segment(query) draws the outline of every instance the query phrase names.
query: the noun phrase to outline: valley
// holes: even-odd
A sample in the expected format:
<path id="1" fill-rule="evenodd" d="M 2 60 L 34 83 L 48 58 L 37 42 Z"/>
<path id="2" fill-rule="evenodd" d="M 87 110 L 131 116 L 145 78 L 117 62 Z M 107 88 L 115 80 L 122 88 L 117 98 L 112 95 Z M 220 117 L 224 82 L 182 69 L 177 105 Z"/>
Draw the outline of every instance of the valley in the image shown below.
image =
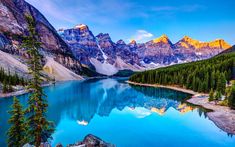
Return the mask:
<path id="1" fill-rule="evenodd" d="M 234 5 L 232 1 L 210 3 L 200 0 L 194 4 L 184 1 L 175 3 L 171 0 L 154 2 L 147 2 L 127 0 L 99 1 L 95 4 L 91 1 L 72 0 L 66 1 L 58 0 L 0 0 L 0 147 L 13 146 L 40 147 L 38 146 L 59 147 L 67 146 L 72 147 L 81 146 L 98 147 L 133 146 L 137 147 L 156 146 L 198 146 L 233 147 L 235 143 L 235 57 L 234 34 L 231 30 L 231 25 L 234 19 L 232 6 Z"/>

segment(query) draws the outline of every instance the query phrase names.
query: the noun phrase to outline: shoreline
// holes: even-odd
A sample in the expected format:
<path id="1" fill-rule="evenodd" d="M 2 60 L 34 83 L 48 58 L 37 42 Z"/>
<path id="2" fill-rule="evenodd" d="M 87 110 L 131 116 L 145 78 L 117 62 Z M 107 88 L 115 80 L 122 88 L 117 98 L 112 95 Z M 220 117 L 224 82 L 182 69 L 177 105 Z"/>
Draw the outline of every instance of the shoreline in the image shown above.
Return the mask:
<path id="1" fill-rule="evenodd" d="M 0 99 L 8 98 L 10 97 L 23 95 L 28 93 L 30 92 L 26 89 L 20 89 L 22 90 L 13 91 L 15 92 L 5 93 L 0 93 Z M 58 83 L 62 82 L 75 81 L 80 81 L 92 79 L 95 79 L 96 77 L 92 78 L 94 77 L 90 77 L 86 78 L 78 80 L 70 80 L 60 81 L 56 81 L 55 84 Z M 45 88 L 43 87 L 48 87 L 54 84 L 55 83 L 50 83 L 46 84 L 43 84 L 42 87 Z M 102 77 L 97 77 L 99 78 L 104 78 Z"/>
<path id="2" fill-rule="evenodd" d="M 193 90 L 185 89 L 180 87 L 172 86 L 167 86 L 156 84 L 147 84 L 139 83 L 128 81 L 125 82 L 127 83 L 138 86 L 154 87 L 159 88 L 165 88 L 174 90 L 186 93 L 193 95 L 195 95 L 200 94 L 200 93 L 192 91 Z"/>
<path id="3" fill-rule="evenodd" d="M 229 107 L 217 105 L 216 106 L 214 102 L 209 102 L 208 99 L 208 97 L 204 98 L 200 98 L 192 97 L 194 96 L 200 93 L 190 90 L 178 87 L 171 86 L 167 86 L 155 84 L 145 84 L 128 81 L 125 81 L 128 83 L 132 85 L 143 86 L 161 88 L 165 88 L 174 90 L 179 91 L 193 95 L 192 96 L 189 100 L 188 98 L 187 102 L 188 102 L 195 105 L 200 106 L 207 109 L 212 110 L 211 112 L 207 112 L 207 115 L 210 120 L 219 128 L 225 132 L 231 134 L 235 134 L 235 110 L 230 109 Z"/>
<path id="4" fill-rule="evenodd" d="M 8 98 L 11 97 L 23 95 L 29 93 L 30 91 L 26 89 L 21 89 L 23 90 L 20 90 L 8 93 L 0 93 L 0 99 Z M 47 84 L 43 84 L 42 87 L 48 87 L 52 85 L 53 85 L 53 83 L 49 83 Z"/>
<path id="5" fill-rule="evenodd" d="M 141 86 L 152 87 L 161 88 L 165 88 L 174 90 L 190 94 L 193 96 L 189 99 L 186 101 L 192 104 L 200 106 L 207 109 L 212 110 L 211 112 L 207 112 L 207 115 L 210 120 L 219 128 L 224 131 L 231 134 L 235 134 L 235 110 L 233 110 L 228 107 L 217 105 L 214 104 L 214 102 L 210 102 L 208 101 L 208 97 L 204 98 L 200 98 L 192 97 L 199 94 L 201 94 L 200 93 L 190 90 L 174 86 L 167 86 L 155 84 L 147 84 L 139 83 L 128 81 L 125 82 L 132 85 Z M 24 90 L 14 91 L 16 92 L 6 93 L 7 94 L 0 93 L 0 99 L 8 98 L 10 97 L 22 95 L 29 93 L 30 91 L 23 89 Z M 47 87 L 53 85 L 53 83 L 50 83 L 42 85 L 43 87 Z"/>

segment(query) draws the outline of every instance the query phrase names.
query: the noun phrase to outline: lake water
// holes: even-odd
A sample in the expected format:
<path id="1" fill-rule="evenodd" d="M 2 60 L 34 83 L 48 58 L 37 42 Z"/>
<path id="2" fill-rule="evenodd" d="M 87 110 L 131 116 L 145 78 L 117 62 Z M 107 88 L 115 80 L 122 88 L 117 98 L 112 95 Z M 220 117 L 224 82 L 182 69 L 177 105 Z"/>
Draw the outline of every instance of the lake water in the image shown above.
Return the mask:
<path id="1" fill-rule="evenodd" d="M 48 112 L 48 118 L 56 123 L 56 131 L 53 135 L 52 145 L 54 146 L 58 143 L 63 143 L 63 145 L 71 144 L 83 139 L 88 134 L 93 134 L 108 142 L 112 143 L 120 147 L 178 146 L 182 146 L 229 147 L 235 146 L 235 138 L 219 129 L 215 124 L 206 117 L 205 110 L 190 105 L 183 102 L 191 95 L 167 89 L 132 86 L 125 83 L 125 79 L 93 79 L 80 82 L 76 81 L 71 82 L 59 83 L 54 86 L 45 88 L 45 91 L 48 96 L 48 101 L 49 105 Z M 5 133 L 9 126 L 7 123 L 9 117 L 6 112 L 9 108 L 12 102 L 12 98 L 0 99 L 0 147 L 6 146 L 6 137 Z M 28 95 L 24 95 L 19 98 L 22 103 L 26 104 Z"/>

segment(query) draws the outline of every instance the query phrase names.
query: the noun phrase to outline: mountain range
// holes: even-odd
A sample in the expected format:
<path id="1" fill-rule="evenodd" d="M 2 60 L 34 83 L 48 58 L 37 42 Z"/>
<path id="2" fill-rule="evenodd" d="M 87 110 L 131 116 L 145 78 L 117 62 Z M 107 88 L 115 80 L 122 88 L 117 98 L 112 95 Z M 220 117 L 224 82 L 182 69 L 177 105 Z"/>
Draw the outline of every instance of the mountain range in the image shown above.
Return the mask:
<path id="1" fill-rule="evenodd" d="M 44 70 L 45 74 L 58 80 L 65 80 L 82 79 L 81 75 L 93 75 L 97 73 L 104 75 L 112 75 L 122 70 L 140 71 L 186 62 L 205 59 L 214 56 L 230 47 L 230 45 L 221 39 L 209 42 L 201 42 L 193 39 L 187 36 L 175 43 L 172 43 L 169 38 L 165 35 L 145 43 L 138 43 L 134 40 L 126 44 L 122 39 L 116 42 L 112 41 L 110 35 L 106 33 L 101 33 L 96 36 L 94 35 L 87 25 L 81 24 L 69 29 L 61 29 L 57 31 L 37 9 L 23 0 L 0 0 L 0 56 L 4 58 L 0 58 L 0 66 L 7 70 L 18 73 L 23 76 L 27 76 L 27 69 L 26 62 L 29 57 L 26 51 L 21 48 L 23 37 L 28 34 L 28 25 L 24 15 L 30 15 L 34 20 L 36 24 L 36 30 L 39 36 L 38 41 L 42 42 L 42 47 L 39 52 L 43 55 Z"/>
<path id="2" fill-rule="evenodd" d="M 128 70 L 138 71 L 176 64 L 181 63 L 188 62 L 210 58 L 231 47 L 231 46 L 222 39 L 218 39 L 210 42 L 202 42 L 191 38 L 186 36 L 174 44 L 170 40 L 165 34 L 160 37 L 145 43 L 138 43 L 134 40 L 126 44 L 123 40 L 116 41 L 118 42 L 113 42 L 109 34 L 105 33 L 101 33 L 94 37 L 94 35 L 87 25 L 81 24 L 69 29 L 60 29 L 59 33 L 62 38 L 70 47 L 75 57 L 83 64 L 89 67 L 94 69 L 98 72 L 107 75 L 111 75 L 116 73 L 116 71 L 130 69 Z"/>

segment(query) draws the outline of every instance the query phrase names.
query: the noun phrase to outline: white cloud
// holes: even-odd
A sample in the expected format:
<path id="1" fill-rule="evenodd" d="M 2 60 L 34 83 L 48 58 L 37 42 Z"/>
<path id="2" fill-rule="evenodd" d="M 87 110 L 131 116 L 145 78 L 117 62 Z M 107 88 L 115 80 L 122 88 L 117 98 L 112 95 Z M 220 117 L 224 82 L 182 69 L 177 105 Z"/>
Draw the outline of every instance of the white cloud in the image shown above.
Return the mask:
<path id="1" fill-rule="evenodd" d="M 129 41 L 134 40 L 141 43 L 144 42 L 149 41 L 154 35 L 153 34 L 148 32 L 149 31 L 143 30 L 137 30 L 135 34 L 135 35 L 132 36 L 129 40 Z"/>

